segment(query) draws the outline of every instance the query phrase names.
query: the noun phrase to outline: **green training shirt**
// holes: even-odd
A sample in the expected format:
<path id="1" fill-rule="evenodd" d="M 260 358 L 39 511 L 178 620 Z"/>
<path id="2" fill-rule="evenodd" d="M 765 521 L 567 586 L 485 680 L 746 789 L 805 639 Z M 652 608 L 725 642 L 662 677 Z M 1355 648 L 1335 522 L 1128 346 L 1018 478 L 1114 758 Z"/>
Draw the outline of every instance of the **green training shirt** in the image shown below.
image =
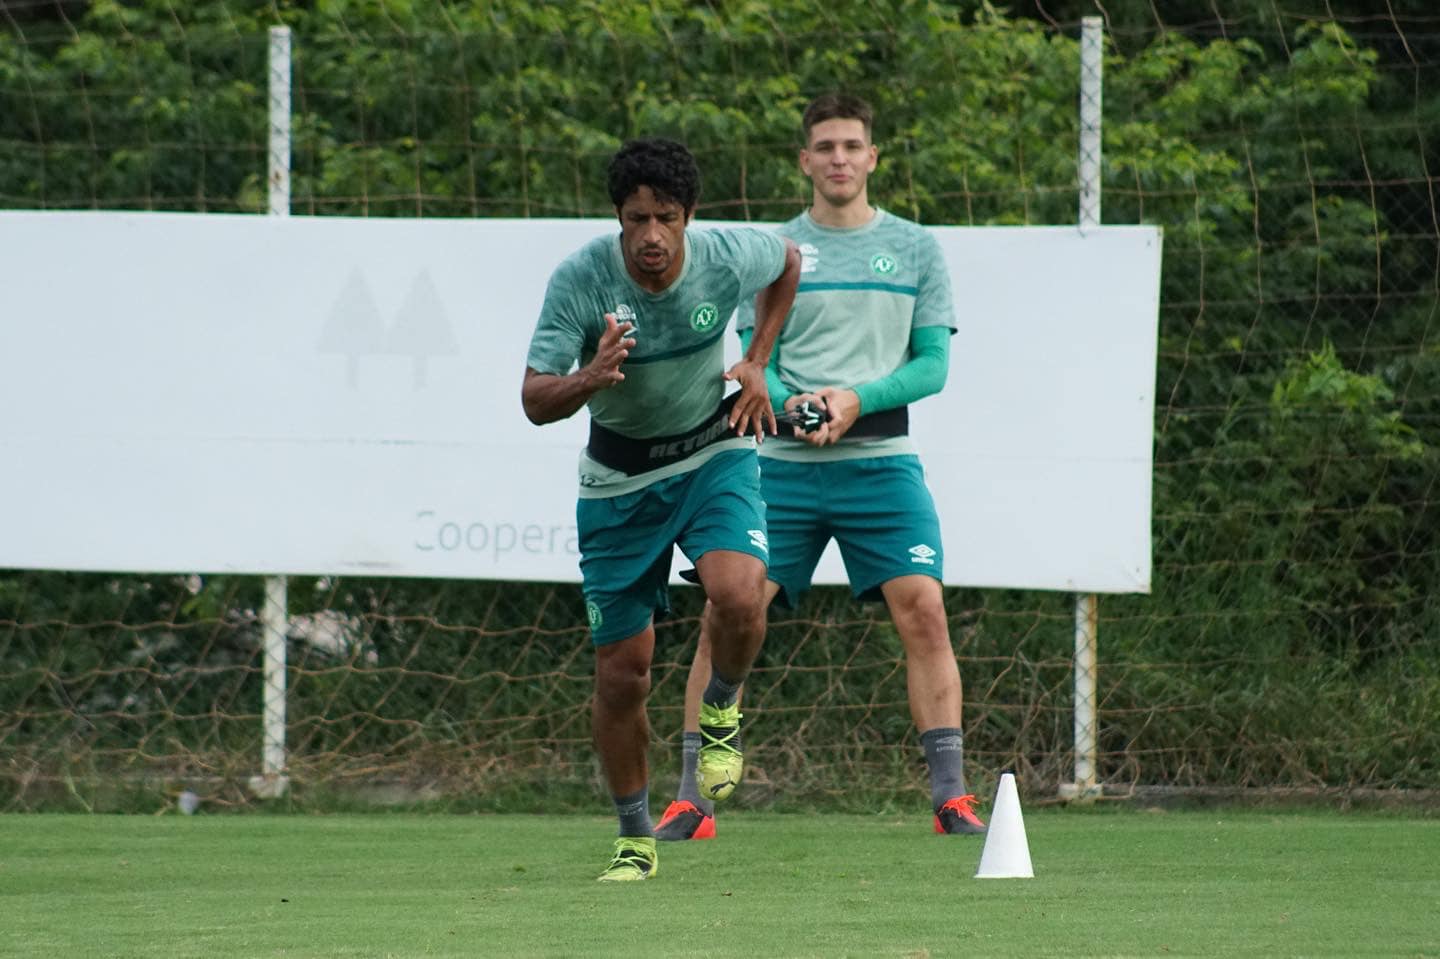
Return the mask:
<path id="1" fill-rule="evenodd" d="M 909 361 L 912 330 L 933 326 L 951 332 L 956 329 L 949 275 L 937 240 L 920 225 L 877 208 L 870 222 L 855 228 L 832 228 L 815 223 L 807 210 L 776 229 L 778 233 L 795 241 L 802 255 L 802 273 L 794 306 L 780 333 L 771 362 L 788 394 L 811 392 L 826 386 L 853 388 L 887 377 Z M 766 443 L 760 447 L 760 455 L 799 460 L 829 460 L 916 452 L 910 437 L 845 437 L 832 446 L 818 448 L 796 441 Z M 754 325 L 754 304 L 742 304 L 737 325 L 742 331 Z M 785 397 L 771 397 L 778 405 Z"/>
<path id="2" fill-rule="evenodd" d="M 741 302 L 752 302 L 756 294 L 778 278 L 785 266 L 785 243 L 776 234 L 751 228 L 686 230 L 682 272 L 666 290 L 654 294 L 636 283 L 626 268 L 618 234 L 594 239 L 568 258 L 552 273 L 526 362 L 536 372 L 563 375 L 591 361 L 605 328 L 605 313 L 634 324 L 635 346 L 621 367 L 625 380 L 594 395 L 587 404 L 593 421 L 626 437 L 640 439 L 674 435 L 696 427 L 716 412 L 724 391 L 725 364 L 723 335 L 733 313 Z M 581 498 L 618 496 L 695 468 L 720 451 L 754 444 L 751 438 L 733 437 L 716 441 L 680 462 L 633 476 L 603 466 L 582 452 L 580 463 Z"/>

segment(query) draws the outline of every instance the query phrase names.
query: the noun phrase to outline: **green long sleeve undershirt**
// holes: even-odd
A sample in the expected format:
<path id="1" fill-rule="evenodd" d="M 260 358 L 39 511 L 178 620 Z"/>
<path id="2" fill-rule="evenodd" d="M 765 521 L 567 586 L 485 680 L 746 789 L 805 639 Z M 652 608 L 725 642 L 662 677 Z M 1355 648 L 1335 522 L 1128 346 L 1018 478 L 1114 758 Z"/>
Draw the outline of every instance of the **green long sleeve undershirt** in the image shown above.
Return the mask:
<path id="1" fill-rule="evenodd" d="M 904 406 L 941 391 L 947 379 L 951 330 L 940 325 L 913 329 L 910 338 L 911 359 L 890 374 L 877 380 L 853 387 L 859 399 L 861 414 L 879 412 Z M 781 380 L 778 367 L 780 354 L 777 346 L 766 369 L 767 384 L 773 408 L 778 412 L 783 412 L 784 402 L 792 394 Z M 748 349 L 754 331 L 748 329 L 740 332 L 742 351 Z"/>

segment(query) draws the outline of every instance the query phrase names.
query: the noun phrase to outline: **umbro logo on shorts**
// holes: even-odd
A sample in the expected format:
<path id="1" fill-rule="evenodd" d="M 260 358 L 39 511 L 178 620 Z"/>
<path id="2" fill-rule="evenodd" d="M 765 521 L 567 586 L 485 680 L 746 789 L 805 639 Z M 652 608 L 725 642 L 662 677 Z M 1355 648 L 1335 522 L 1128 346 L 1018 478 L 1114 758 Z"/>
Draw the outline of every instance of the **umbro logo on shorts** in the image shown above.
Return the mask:
<path id="1" fill-rule="evenodd" d="M 936 550 L 924 544 L 920 544 L 910 548 L 908 551 L 911 555 L 911 562 L 926 565 L 935 565 L 935 560 Z"/>
<path id="2" fill-rule="evenodd" d="M 760 549 L 768 554 L 768 543 L 765 531 L 755 529 L 751 529 L 746 531 L 753 545 Z"/>

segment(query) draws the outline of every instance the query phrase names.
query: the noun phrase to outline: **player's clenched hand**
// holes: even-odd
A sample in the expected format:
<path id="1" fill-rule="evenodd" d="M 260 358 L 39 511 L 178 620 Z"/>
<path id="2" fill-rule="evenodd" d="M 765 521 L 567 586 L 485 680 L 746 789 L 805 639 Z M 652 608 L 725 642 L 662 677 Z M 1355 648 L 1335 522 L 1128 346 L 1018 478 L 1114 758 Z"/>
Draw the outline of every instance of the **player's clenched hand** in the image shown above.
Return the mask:
<path id="1" fill-rule="evenodd" d="M 758 441 L 762 441 L 766 432 L 774 435 L 777 431 L 777 424 L 770 400 L 765 375 L 764 366 L 749 360 L 741 359 L 724 374 L 724 380 L 738 382 L 742 388 L 739 397 L 730 413 L 729 426 L 739 435 L 753 433 Z"/>
<path id="2" fill-rule="evenodd" d="M 847 433 L 860 414 L 860 405 L 858 395 L 852 390 L 833 386 L 820 388 L 817 393 L 829 414 L 829 420 L 815 436 L 819 437 L 818 445 L 826 445 L 835 443 Z"/>
<path id="3" fill-rule="evenodd" d="M 595 354 L 584 369 L 591 386 L 597 391 L 610 387 L 624 380 L 625 376 L 620 367 L 637 341 L 629 335 L 634 326 L 630 321 L 617 324 L 614 314 L 608 313 L 604 317 L 606 328 L 599 341 Z"/>
<path id="4" fill-rule="evenodd" d="M 807 403 L 821 415 L 821 421 L 818 426 L 808 430 L 795 426 L 791 427 L 796 438 L 815 446 L 823 446 L 828 426 L 828 415 L 825 401 L 820 395 L 813 393 L 792 394 L 785 402 L 784 407 L 786 411 L 792 411 Z"/>

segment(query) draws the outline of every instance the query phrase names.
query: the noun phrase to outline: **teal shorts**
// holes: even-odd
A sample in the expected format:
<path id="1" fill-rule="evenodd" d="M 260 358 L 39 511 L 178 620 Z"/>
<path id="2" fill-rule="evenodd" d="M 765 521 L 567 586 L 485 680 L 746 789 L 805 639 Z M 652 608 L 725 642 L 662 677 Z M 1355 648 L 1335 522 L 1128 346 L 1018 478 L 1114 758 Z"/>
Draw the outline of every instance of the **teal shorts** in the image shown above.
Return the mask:
<path id="1" fill-rule="evenodd" d="M 668 583 L 674 547 L 678 545 L 692 564 L 710 550 L 733 550 L 768 561 L 765 506 L 761 498 L 758 462 L 754 450 L 746 449 L 717 453 L 698 469 L 663 480 L 636 492 L 609 498 L 578 500 L 577 521 L 584 594 L 593 643 L 599 647 L 643 632 L 657 615 L 669 612 Z"/>
<path id="2" fill-rule="evenodd" d="M 767 577 L 781 587 L 776 603 L 793 608 L 810 586 L 818 562 L 831 537 L 838 545 L 854 596 L 865 601 L 881 599 L 881 585 L 903 575 L 924 574 L 943 582 L 943 550 L 939 520 L 919 459 L 915 454 L 809 463 L 762 457 L 761 469 L 771 554 Z"/>

